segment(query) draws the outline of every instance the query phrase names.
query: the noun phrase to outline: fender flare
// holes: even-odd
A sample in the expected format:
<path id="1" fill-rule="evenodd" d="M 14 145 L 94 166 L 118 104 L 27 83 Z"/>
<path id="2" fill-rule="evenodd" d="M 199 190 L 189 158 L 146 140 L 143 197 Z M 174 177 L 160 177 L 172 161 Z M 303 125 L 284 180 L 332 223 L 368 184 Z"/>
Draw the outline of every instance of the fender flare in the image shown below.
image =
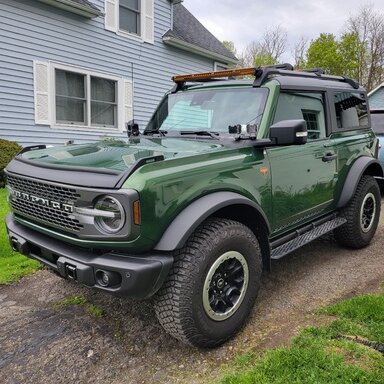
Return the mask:
<path id="1" fill-rule="evenodd" d="M 269 224 L 265 214 L 257 204 L 251 200 L 239 194 L 232 192 L 216 192 L 204 196 L 194 201 L 176 216 L 174 220 L 170 224 L 153 250 L 160 251 L 172 251 L 182 247 L 193 232 L 202 222 L 214 213 L 223 208 L 233 205 L 246 205 L 255 210 L 262 216 L 267 226 L 268 232 L 270 232 Z"/>
<path id="2" fill-rule="evenodd" d="M 353 164 L 346 178 L 340 197 L 338 202 L 337 207 L 338 208 L 344 207 L 350 200 L 353 196 L 356 190 L 359 181 L 367 168 L 374 164 L 382 169 L 381 165 L 377 160 L 370 157 L 363 156 L 357 159 Z M 382 177 L 383 175 L 381 171 L 381 174 L 373 175 L 371 176 L 377 176 Z"/>

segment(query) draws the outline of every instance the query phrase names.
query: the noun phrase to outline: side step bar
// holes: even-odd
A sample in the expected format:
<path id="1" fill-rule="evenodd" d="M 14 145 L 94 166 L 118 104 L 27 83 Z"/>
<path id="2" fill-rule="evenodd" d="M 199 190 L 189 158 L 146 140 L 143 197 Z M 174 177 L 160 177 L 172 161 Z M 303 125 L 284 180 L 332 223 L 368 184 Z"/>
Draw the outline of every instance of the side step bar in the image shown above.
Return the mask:
<path id="1" fill-rule="evenodd" d="M 344 224 L 347 220 L 344 218 L 336 217 L 317 226 L 313 225 L 313 228 L 304 233 L 300 234 L 296 237 L 291 240 L 284 243 L 273 248 L 273 244 L 272 243 L 271 259 L 279 259 L 294 251 L 299 248 L 317 238 L 323 235 Z"/>

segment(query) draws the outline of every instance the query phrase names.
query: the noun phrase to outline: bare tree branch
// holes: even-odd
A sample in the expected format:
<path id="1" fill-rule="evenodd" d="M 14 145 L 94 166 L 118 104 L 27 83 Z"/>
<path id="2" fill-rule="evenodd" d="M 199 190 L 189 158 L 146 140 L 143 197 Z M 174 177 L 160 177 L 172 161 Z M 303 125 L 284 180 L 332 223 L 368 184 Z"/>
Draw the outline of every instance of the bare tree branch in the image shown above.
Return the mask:
<path id="1" fill-rule="evenodd" d="M 384 16 L 375 10 L 371 4 L 362 8 L 357 16 L 350 17 L 347 22 L 347 32 L 355 33 L 358 35 L 361 45 L 358 55 L 358 59 L 359 63 L 358 68 L 359 81 L 370 91 L 384 80 L 383 66 L 384 62 Z"/>
<path id="2" fill-rule="evenodd" d="M 308 39 L 307 39 L 302 36 L 301 36 L 300 40 L 295 43 L 292 54 L 294 58 L 295 61 L 294 66 L 297 68 L 304 68 L 305 66 L 305 58 L 308 47 L 309 42 Z"/>
<path id="3" fill-rule="evenodd" d="M 263 53 L 271 56 L 276 63 L 280 58 L 282 54 L 286 51 L 287 39 L 287 32 L 279 24 L 278 26 L 267 29 L 263 36 L 261 45 Z"/>
<path id="4" fill-rule="evenodd" d="M 249 43 L 243 52 L 239 57 L 240 65 L 243 67 L 247 67 L 265 64 L 277 64 L 282 54 L 285 52 L 287 43 L 287 33 L 280 25 L 267 30 L 263 35 L 260 41 L 253 41 Z"/>

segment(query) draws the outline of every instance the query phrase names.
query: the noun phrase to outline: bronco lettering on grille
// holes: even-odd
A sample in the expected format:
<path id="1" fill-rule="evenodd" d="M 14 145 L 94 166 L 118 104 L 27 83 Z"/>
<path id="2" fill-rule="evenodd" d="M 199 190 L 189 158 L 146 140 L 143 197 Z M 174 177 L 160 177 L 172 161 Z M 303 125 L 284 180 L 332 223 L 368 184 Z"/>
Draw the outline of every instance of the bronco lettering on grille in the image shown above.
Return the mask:
<path id="1" fill-rule="evenodd" d="M 35 204 L 36 204 L 56 209 L 68 213 L 73 213 L 74 209 L 72 205 L 58 202 L 43 198 L 38 196 L 15 190 L 12 190 L 11 193 L 13 199 L 20 200 L 29 201 Z"/>

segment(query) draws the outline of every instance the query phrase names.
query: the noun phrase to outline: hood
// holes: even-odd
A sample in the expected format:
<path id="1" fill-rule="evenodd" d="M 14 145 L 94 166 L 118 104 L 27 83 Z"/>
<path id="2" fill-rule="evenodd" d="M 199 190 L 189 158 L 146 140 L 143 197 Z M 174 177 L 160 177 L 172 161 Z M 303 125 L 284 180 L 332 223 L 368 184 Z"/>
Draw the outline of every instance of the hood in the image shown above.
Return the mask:
<path id="1" fill-rule="evenodd" d="M 110 170 L 118 173 L 123 172 L 128 170 L 141 159 L 157 156 L 164 156 L 164 160 L 173 158 L 190 156 L 204 153 L 217 151 L 223 149 L 223 145 L 217 142 L 193 140 L 189 140 L 174 138 L 136 138 L 127 140 L 120 140 L 110 139 L 88 144 L 80 144 L 54 147 L 43 149 L 30 151 L 20 154 L 21 158 L 35 164 L 39 163 L 47 165 L 68 167 L 95 168 L 102 170 Z"/>

